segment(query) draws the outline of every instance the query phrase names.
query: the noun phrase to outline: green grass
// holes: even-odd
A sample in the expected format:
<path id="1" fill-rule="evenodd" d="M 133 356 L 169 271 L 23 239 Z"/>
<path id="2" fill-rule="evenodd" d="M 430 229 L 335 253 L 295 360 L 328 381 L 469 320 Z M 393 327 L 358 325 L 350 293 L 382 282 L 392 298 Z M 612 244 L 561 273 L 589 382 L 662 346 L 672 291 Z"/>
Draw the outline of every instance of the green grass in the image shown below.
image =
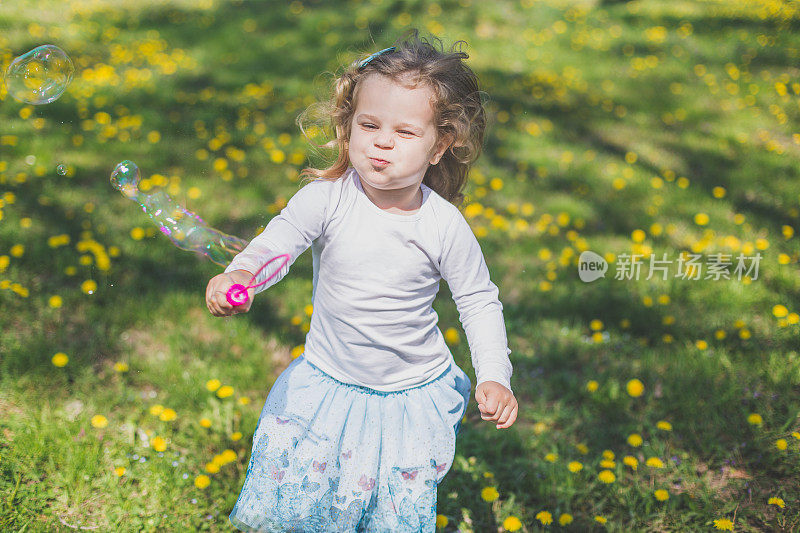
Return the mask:
<path id="1" fill-rule="evenodd" d="M 251 239 L 297 190 L 299 169 L 322 163 L 296 128 L 295 117 L 324 92 L 339 66 L 391 44 L 411 25 L 436 32 L 446 45 L 464 38 L 471 65 L 490 97 L 485 149 L 466 190 L 468 199 L 494 211 L 470 217 L 504 307 L 520 417 L 510 430 L 498 431 L 470 404 L 452 468 L 438 492 L 438 510 L 449 532 L 512 530 L 537 530 L 684 531 L 713 530 L 715 519 L 734 519 L 736 531 L 790 531 L 799 528 L 800 368 L 798 325 L 774 314 L 776 304 L 796 314 L 800 293 L 798 236 L 783 233 L 799 230 L 800 104 L 798 15 L 793 4 L 730 2 L 398 2 L 139 2 L 125 0 L 72 3 L 23 1 L 0 4 L 0 65 L 45 42 L 69 52 L 77 75 L 62 98 L 46 106 L 25 106 L 0 90 L 0 257 L 0 356 L 0 528 L 4 531 L 65 531 L 86 525 L 102 531 L 233 530 L 227 520 L 243 481 L 255 423 L 270 386 L 303 345 L 312 288 L 311 252 L 300 257 L 287 277 L 256 299 L 249 314 L 220 320 L 205 310 L 203 290 L 219 266 L 173 247 L 135 206 L 111 187 L 107 178 L 118 161 L 133 159 L 147 176 L 165 175 L 175 198 L 224 232 Z M 577 276 L 577 257 L 584 248 L 602 254 L 668 254 L 671 279 L 631 280 L 613 279 L 618 262 L 612 260 L 605 279 L 583 284 Z M 758 277 L 751 282 L 675 279 L 679 252 L 739 254 L 762 253 Z M 442 330 L 456 327 L 462 340 L 450 348 L 475 383 L 469 352 L 450 293 L 444 284 L 435 304 Z M 90 238 L 110 257 L 110 269 L 102 270 L 95 255 L 77 248 Z M 234 389 L 222 399 L 205 386 L 213 378 Z M 634 377 L 644 382 L 644 395 L 631 398 L 625 386 Z M 206 466 L 225 449 L 234 453 L 213 473 Z M 175 410 L 176 420 L 161 420 L 154 405 Z M 157 436 L 167 440 L 163 453 L 145 444 Z M 606 467 L 617 477 L 610 485 L 597 480 Z M 50 237 L 68 234 L 69 244 L 51 247 Z M 602 467 L 604 449 L 615 453 L 614 466 Z M 51 363 L 55 353 L 68 354 L 66 367 Z M 87 279 L 98 283 L 91 296 L 80 289 Z M 644 438 L 639 448 L 626 442 L 632 432 Z M 575 518 L 566 528 L 557 524 L 562 512 Z M 654 498 L 656 488 L 670 491 L 665 503 Z M 661 458 L 663 469 L 644 465 L 649 457 Z M 106 416 L 107 427 L 93 427 L 94 415 Z M 485 502 L 486 488 L 494 487 L 500 497 Z M 747 423 L 751 412 L 762 416 L 760 427 Z M 543 527 L 540 512 L 550 512 L 554 523 Z M 201 474 L 211 477 L 208 487 L 194 486 Z M 627 455 L 638 459 L 636 471 L 622 462 Z M 148 230 L 143 240 L 131 238 L 136 227 Z M 784 499 L 784 509 L 767 503 L 770 496 Z M 232 146 L 245 154 L 239 162 L 226 150 Z M 646 232 L 642 244 L 631 240 L 636 229 Z M 576 474 L 566 469 L 571 460 L 584 465 Z M 698 212 L 710 217 L 705 226 L 694 222 Z M 223 157 L 230 175 L 213 167 Z M 63 300 L 57 309 L 47 303 L 55 294 Z M 603 321 L 593 341 L 592 320 Z"/>

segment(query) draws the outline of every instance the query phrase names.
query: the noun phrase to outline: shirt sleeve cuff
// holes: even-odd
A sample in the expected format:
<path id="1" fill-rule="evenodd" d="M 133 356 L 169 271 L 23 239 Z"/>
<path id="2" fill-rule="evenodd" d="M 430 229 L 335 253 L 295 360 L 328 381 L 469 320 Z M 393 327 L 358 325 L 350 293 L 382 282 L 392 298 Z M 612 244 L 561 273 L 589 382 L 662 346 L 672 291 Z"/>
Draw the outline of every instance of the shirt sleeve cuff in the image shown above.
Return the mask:
<path id="1" fill-rule="evenodd" d="M 476 371 L 476 387 L 486 381 L 493 381 L 502 385 L 508 389 L 513 393 L 510 384 L 510 379 L 512 372 L 511 364 L 507 364 L 491 362 L 482 364 Z"/>

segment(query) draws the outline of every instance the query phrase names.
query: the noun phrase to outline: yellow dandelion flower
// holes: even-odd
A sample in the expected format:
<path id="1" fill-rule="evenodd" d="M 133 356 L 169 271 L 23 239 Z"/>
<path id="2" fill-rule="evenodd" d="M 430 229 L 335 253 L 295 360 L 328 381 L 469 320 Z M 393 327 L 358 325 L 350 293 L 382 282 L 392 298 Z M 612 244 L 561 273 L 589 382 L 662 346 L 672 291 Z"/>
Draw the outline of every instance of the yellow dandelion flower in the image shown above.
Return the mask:
<path id="1" fill-rule="evenodd" d="M 446 527 L 449 523 L 449 522 L 448 518 L 444 515 L 438 514 L 436 518 L 436 527 L 438 528 L 442 528 Z"/>
<path id="2" fill-rule="evenodd" d="M 704 350 L 708 348 L 708 343 L 704 340 L 697 340 L 695 343 L 696 347 L 700 350 Z"/>
<path id="3" fill-rule="evenodd" d="M 794 437 L 796 439 L 800 440 L 800 432 L 792 432 L 792 437 Z"/>
<path id="4" fill-rule="evenodd" d="M 491 487 L 485 487 L 481 492 L 481 496 L 484 501 L 491 502 L 499 498 L 499 494 L 495 487 L 489 486 Z"/>
<path id="5" fill-rule="evenodd" d="M 202 427 L 207 428 L 211 427 L 212 423 L 213 422 L 209 419 L 204 417 L 205 418 L 201 418 L 199 422 Z"/>
<path id="6" fill-rule="evenodd" d="M 54 366 L 61 367 L 65 366 L 68 362 L 68 356 L 62 352 L 57 352 L 52 358 L 52 363 Z"/>
<path id="7" fill-rule="evenodd" d="M 697 213 L 694 218 L 694 222 L 698 225 L 704 225 L 708 224 L 709 220 L 709 216 L 705 213 Z"/>
<path id="8" fill-rule="evenodd" d="M 87 294 L 92 295 L 97 289 L 97 283 L 93 280 L 89 279 L 84 281 L 81 286 L 82 291 Z"/>
<path id="9" fill-rule="evenodd" d="M 459 343 L 460 337 L 458 332 L 455 328 L 451 327 L 447 328 L 444 334 L 445 340 L 449 345 L 455 345 Z"/>
<path id="10" fill-rule="evenodd" d="M 594 392 L 599 388 L 599 384 L 596 380 L 591 380 L 587 382 L 586 386 L 586 390 L 590 392 Z"/>
<path id="11" fill-rule="evenodd" d="M 236 452 L 228 448 L 223 451 L 220 455 L 220 457 L 224 464 L 230 463 L 237 459 L 237 455 Z"/>
<path id="12" fill-rule="evenodd" d="M 635 457 L 628 455 L 623 458 L 623 464 L 624 464 L 630 467 L 634 470 L 638 470 L 638 461 Z"/>
<path id="13" fill-rule="evenodd" d="M 757 413 L 751 413 L 747 418 L 747 422 L 752 425 L 757 425 L 759 426 L 763 424 L 763 420 L 761 415 Z"/>
<path id="14" fill-rule="evenodd" d="M 176 420 L 177 416 L 176 412 L 172 409 L 170 408 L 166 408 L 159 416 L 160 420 L 165 421 L 171 421 Z"/>
<path id="15" fill-rule="evenodd" d="M 537 513 L 535 517 L 544 525 L 548 525 L 552 523 L 552 515 L 550 512 L 546 511 L 539 511 L 541 512 Z"/>
<path id="16" fill-rule="evenodd" d="M 91 422 L 92 426 L 96 428 L 104 428 L 108 425 L 108 421 L 106 417 L 102 415 L 96 415 L 92 417 Z"/>
<path id="17" fill-rule="evenodd" d="M 205 464 L 205 470 L 209 473 L 213 474 L 219 472 L 220 468 L 218 464 L 212 461 Z"/>
<path id="18" fill-rule="evenodd" d="M 782 509 L 784 508 L 785 504 L 784 500 L 778 497 L 770 497 L 768 501 L 769 506 L 770 505 L 775 505 L 781 508 Z"/>
<path id="19" fill-rule="evenodd" d="M 232 433 L 230 436 L 231 440 L 236 441 L 240 440 L 242 437 L 243 436 L 242 433 L 237 431 L 237 432 Z"/>
<path id="20" fill-rule="evenodd" d="M 194 481 L 194 485 L 198 488 L 202 489 L 208 487 L 210 484 L 210 477 L 204 474 L 201 474 L 196 477 Z"/>
<path id="21" fill-rule="evenodd" d="M 657 422 L 656 427 L 659 429 L 667 431 L 672 431 L 672 424 L 666 421 L 662 420 Z"/>
<path id="22" fill-rule="evenodd" d="M 616 465 L 615 461 L 606 459 L 605 459 L 600 462 L 600 466 L 603 468 L 614 468 Z"/>
<path id="23" fill-rule="evenodd" d="M 21 257 L 24 253 L 25 248 L 24 245 L 20 244 L 16 244 L 11 247 L 9 251 L 10 255 L 17 258 Z"/>
<path id="24" fill-rule="evenodd" d="M 660 501 L 665 501 L 670 498 L 669 497 L 669 493 L 667 490 L 663 489 L 657 489 L 659 490 L 655 490 L 654 494 L 657 500 Z"/>
<path id="25" fill-rule="evenodd" d="M 304 343 L 300 345 L 296 346 L 291 350 L 290 354 L 293 360 L 294 359 L 295 359 L 304 353 L 305 348 Z"/>
<path id="26" fill-rule="evenodd" d="M 582 463 L 581 463 L 577 461 L 571 461 L 567 466 L 568 470 L 573 473 L 576 473 L 580 471 L 583 467 Z"/>
<path id="27" fill-rule="evenodd" d="M 607 521 L 607 519 L 605 517 L 598 515 L 594 517 L 594 520 L 601 524 L 605 524 Z"/>
<path id="28" fill-rule="evenodd" d="M 114 469 L 115 474 L 119 477 L 120 477 L 124 475 L 126 471 L 125 467 L 118 467 Z"/>
<path id="29" fill-rule="evenodd" d="M 558 454 L 554 453 L 549 453 L 545 455 L 545 460 L 552 463 L 556 462 L 558 458 Z"/>
<path id="30" fill-rule="evenodd" d="M 163 412 L 164 408 L 164 406 L 160 404 L 155 404 L 150 407 L 149 412 L 150 414 L 154 416 L 158 416 Z"/>
<path id="31" fill-rule="evenodd" d="M 503 521 L 503 527 L 507 531 L 519 531 L 522 527 L 522 523 L 518 517 L 514 516 L 510 516 Z"/>
<path id="32" fill-rule="evenodd" d="M 116 362 L 114 366 L 115 371 L 120 372 L 120 373 L 129 371 L 129 366 L 127 363 L 123 362 Z"/>
<path id="33" fill-rule="evenodd" d="M 141 240 L 145 235 L 145 230 L 140 227 L 135 227 L 131 229 L 130 234 L 131 238 L 135 240 Z"/>
<path id="34" fill-rule="evenodd" d="M 603 458 L 608 460 L 612 460 L 616 457 L 615 456 L 614 452 L 611 450 L 605 449 L 607 450 L 603 450 L 602 455 Z"/>
<path id="35" fill-rule="evenodd" d="M 772 312 L 775 317 L 782 318 L 787 316 L 788 314 L 788 310 L 784 305 L 778 304 L 774 306 L 773 305 Z"/>
<path id="36" fill-rule="evenodd" d="M 158 452 L 162 452 L 166 450 L 167 446 L 167 440 L 160 436 L 155 436 L 150 442 L 154 450 Z"/>
<path id="37" fill-rule="evenodd" d="M 616 479 L 614 473 L 609 470 L 602 470 L 598 475 L 598 479 L 602 482 L 608 484 L 613 483 Z"/>
<path id="38" fill-rule="evenodd" d="M 49 298 L 48 303 L 50 307 L 55 309 L 61 307 L 63 302 L 62 298 L 58 295 L 54 295 Z"/>
<path id="39" fill-rule="evenodd" d="M 726 518 L 716 519 L 713 522 L 716 529 L 720 530 L 724 530 L 733 531 L 734 524 L 731 520 Z"/>
<path id="40" fill-rule="evenodd" d="M 644 384 L 638 379 L 634 378 L 634 379 L 629 380 L 626 386 L 627 391 L 630 396 L 634 397 L 638 397 L 642 395 L 644 391 Z"/>
<path id="41" fill-rule="evenodd" d="M 220 388 L 221 384 L 221 383 L 219 379 L 212 379 L 208 381 L 207 380 L 206 386 L 207 390 L 211 392 L 213 392 Z"/>
<path id="42" fill-rule="evenodd" d="M 602 330 L 603 326 L 603 322 L 601 320 L 597 319 L 593 319 L 590 323 L 590 328 L 594 331 L 598 331 Z"/>
<path id="43" fill-rule="evenodd" d="M 587 446 L 583 443 L 575 444 L 575 448 L 579 451 L 578 452 L 584 455 L 588 454 L 589 450 Z"/>
<path id="44" fill-rule="evenodd" d="M 560 525 L 564 526 L 569 524 L 573 522 L 573 518 L 572 514 L 564 513 L 560 515 L 559 520 L 558 520 Z"/>
<path id="45" fill-rule="evenodd" d="M 629 444 L 634 447 L 638 447 L 642 445 L 643 441 L 642 437 L 638 434 L 635 433 L 628 435 L 627 440 L 628 444 Z"/>
<path id="46" fill-rule="evenodd" d="M 778 439 L 775 441 L 775 445 L 778 450 L 786 450 L 788 445 L 786 439 L 780 438 L 782 439 Z"/>
<path id="47" fill-rule="evenodd" d="M 664 465 L 661 459 L 657 457 L 651 457 L 646 460 L 646 465 L 652 468 L 662 468 L 665 466 Z"/>
<path id="48" fill-rule="evenodd" d="M 232 395 L 234 391 L 233 387 L 229 385 L 227 385 L 220 387 L 217 391 L 217 396 L 220 398 L 224 398 L 228 397 Z"/>

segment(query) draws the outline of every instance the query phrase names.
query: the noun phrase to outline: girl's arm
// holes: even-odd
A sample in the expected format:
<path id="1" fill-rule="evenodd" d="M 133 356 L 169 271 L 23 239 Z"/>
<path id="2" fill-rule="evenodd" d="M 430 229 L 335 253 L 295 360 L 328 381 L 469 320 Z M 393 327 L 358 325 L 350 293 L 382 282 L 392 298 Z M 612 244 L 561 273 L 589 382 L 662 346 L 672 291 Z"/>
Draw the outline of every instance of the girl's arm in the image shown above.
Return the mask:
<path id="1" fill-rule="evenodd" d="M 307 184 L 295 193 L 278 215 L 271 219 L 264 230 L 252 240 L 244 250 L 237 254 L 225 270 L 226 273 L 238 270 L 256 272 L 268 261 L 275 256 L 286 253 L 291 257 L 270 281 L 256 288 L 255 293 L 260 292 L 275 284 L 287 274 L 295 259 L 305 251 L 315 239 L 321 235 L 328 215 L 328 204 L 336 182 L 317 180 Z M 263 282 L 273 271 L 269 266 L 259 274 L 254 283 Z M 275 265 L 281 265 L 282 261 L 275 261 Z"/>
<path id="2" fill-rule="evenodd" d="M 460 321 L 467 337 L 473 366 L 476 373 L 476 386 L 486 381 L 496 381 L 511 391 L 510 380 L 513 368 L 509 356 L 511 351 L 508 347 L 506 331 L 498 287 L 492 282 L 481 248 L 467 221 L 456 208 L 454 217 L 444 234 L 443 252 L 440 263 L 440 272 L 449 287 L 458 310 Z"/>

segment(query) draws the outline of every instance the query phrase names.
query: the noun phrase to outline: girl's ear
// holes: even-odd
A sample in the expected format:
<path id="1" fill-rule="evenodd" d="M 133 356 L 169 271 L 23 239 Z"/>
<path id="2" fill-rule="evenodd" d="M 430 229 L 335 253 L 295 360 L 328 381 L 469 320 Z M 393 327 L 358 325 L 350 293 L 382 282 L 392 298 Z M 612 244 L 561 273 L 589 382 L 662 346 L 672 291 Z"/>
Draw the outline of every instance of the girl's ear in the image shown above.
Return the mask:
<path id="1" fill-rule="evenodd" d="M 451 145 L 453 141 L 454 137 L 452 134 L 447 134 L 441 139 L 436 152 L 432 156 L 430 162 L 431 165 L 436 165 L 446 151 Z"/>

